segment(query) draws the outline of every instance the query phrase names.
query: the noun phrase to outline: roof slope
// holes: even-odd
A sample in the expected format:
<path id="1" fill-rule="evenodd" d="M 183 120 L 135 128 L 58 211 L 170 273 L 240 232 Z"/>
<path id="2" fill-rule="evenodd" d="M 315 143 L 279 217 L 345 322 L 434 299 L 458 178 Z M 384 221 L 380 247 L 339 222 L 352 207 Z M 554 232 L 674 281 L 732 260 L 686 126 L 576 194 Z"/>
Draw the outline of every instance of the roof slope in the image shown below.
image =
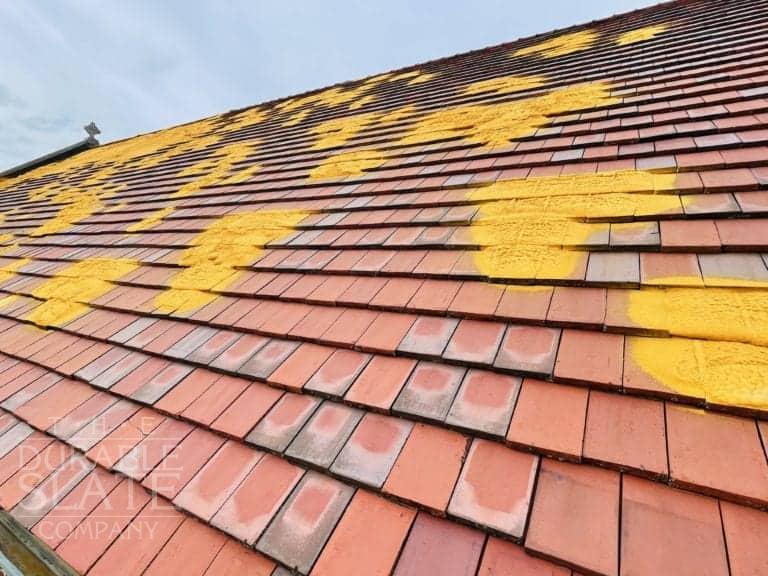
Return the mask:
<path id="1" fill-rule="evenodd" d="M 0 285 L 0 504 L 81 573 L 93 574 L 220 574 L 388 574 L 768 574 L 768 489 L 768 190 L 768 1 L 696 1 L 671 3 L 585 26 L 455 57 L 107 145 L 2 183 Z"/>

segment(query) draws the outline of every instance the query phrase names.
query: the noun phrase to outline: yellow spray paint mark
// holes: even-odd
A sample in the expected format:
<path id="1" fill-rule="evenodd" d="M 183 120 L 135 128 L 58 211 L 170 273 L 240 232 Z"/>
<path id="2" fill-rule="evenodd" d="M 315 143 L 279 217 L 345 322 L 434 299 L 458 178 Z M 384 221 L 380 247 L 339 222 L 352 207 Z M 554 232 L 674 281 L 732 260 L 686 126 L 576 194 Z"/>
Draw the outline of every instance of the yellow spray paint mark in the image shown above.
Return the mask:
<path id="1" fill-rule="evenodd" d="M 310 129 L 310 133 L 317 135 L 317 139 L 313 145 L 314 149 L 325 149 L 343 145 L 356 136 L 364 129 L 375 124 L 379 127 L 385 127 L 395 124 L 412 116 L 416 110 L 414 106 L 405 107 L 382 113 L 378 112 L 372 112 L 331 119 L 320 123 Z"/>
<path id="2" fill-rule="evenodd" d="M 195 237 L 191 242 L 191 246 L 182 253 L 179 264 L 184 268 L 171 279 L 170 287 L 155 298 L 155 305 L 161 310 L 166 312 L 191 310 L 203 306 L 216 298 L 216 294 L 209 292 L 216 287 L 222 289 L 237 278 L 240 268 L 250 265 L 259 255 L 266 244 L 290 234 L 294 227 L 310 213 L 298 210 L 277 210 L 240 213 L 226 216 L 217 220 L 206 230 Z"/>
<path id="3" fill-rule="evenodd" d="M 219 116 L 180 126 L 170 128 L 93 148 L 70 158 L 35 169 L 7 182 L 6 187 L 35 181 L 57 175 L 66 175 L 64 181 L 54 178 L 32 190 L 30 200 L 48 200 L 63 191 L 92 191 L 91 188 L 99 188 L 101 192 L 113 192 L 121 187 L 115 184 L 110 188 L 104 183 L 121 170 L 131 170 L 151 168 L 177 155 L 204 150 L 220 142 L 222 135 L 216 132 L 222 125 L 231 130 L 250 125 L 261 121 L 266 113 L 256 107 L 245 111 L 228 120 L 226 116 Z M 78 179 L 84 175 L 86 179 Z"/>
<path id="4" fill-rule="evenodd" d="M 18 299 L 18 296 L 14 294 L 10 294 L 10 295 L 0 298 L 0 309 L 2 309 L 8 306 L 14 302 Z"/>
<path id="5" fill-rule="evenodd" d="M 360 176 L 367 170 L 379 167 L 386 161 L 386 157 L 381 153 L 374 150 L 359 150 L 333 155 L 320 162 L 318 166 L 311 171 L 309 175 L 309 180 L 337 179 L 353 176 Z"/>
<path id="6" fill-rule="evenodd" d="M 124 187 L 108 182 L 120 172 L 151 168 L 181 154 L 201 151 L 219 143 L 223 134 L 216 133 L 222 126 L 231 131 L 263 121 L 267 113 L 258 107 L 233 115 L 219 116 L 143 135 L 93 148 L 70 158 L 32 170 L 17 178 L 7 179 L 4 183 L 6 189 L 16 185 L 41 181 L 29 194 L 30 201 L 45 201 L 63 206 L 56 215 L 30 232 L 33 237 L 65 231 L 74 224 L 104 207 L 102 201 Z M 249 180 L 260 169 L 257 165 L 239 171 L 236 165 L 253 152 L 252 144 L 228 144 L 216 151 L 213 159 L 207 159 L 181 171 L 183 175 L 197 174 L 202 171 L 203 175 L 176 192 L 178 196 L 188 195 L 206 186 L 217 184 L 234 184 Z"/>
<path id="7" fill-rule="evenodd" d="M 415 70 L 401 73 L 386 73 L 368 78 L 356 87 L 333 87 L 309 95 L 292 98 L 277 104 L 274 108 L 278 113 L 291 113 L 282 122 L 282 126 L 294 126 L 299 124 L 316 109 L 327 108 L 343 105 L 347 105 L 349 110 L 357 110 L 376 100 L 377 96 L 368 92 L 382 83 L 404 80 L 409 84 L 418 84 L 431 79 L 436 75 Z M 355 117 L 354 121 L 342 118 L 322 123 L 313 129 L 312 133 L 321 135 L 320 142 L 316 147 L 321 148 L 326 148 L 334 146 L 333 141 L 344 143 L 344 130 L 348 130 L 347 139 L 351 137 L 365 125 L 365 117 Z M 331 138 L 326 142 L 322 139 L 326 133 L 339 131 L 342 124 L 346 127 L 335 139 Z"/>
<path id="8" fill-rule="evenodd" d="M 471 200 L 483 201 L 477 218 L 470 227 L 473 240 L 482 247 L 475 255 L 475 264 L 483 274 L 493 278 L 528 279 L 559 279 L 570 278 L 587 255 L 576 248 L 587 243 L 592 235 L 601 229 L 601 225 L 583 221 L 586 217 L 611 216 L 631 216 L 663 213 L 680 206 L 678 195 L 657 193 L 674 188 L 675 175 L 635 171 L 624 171 L 556 177 L 546 177 L 503 181 L 470 192 Z"/>
<path id="9" fill-rule="evenodd" d="M 307 108 L 299 111 L 293 114 L 287 119 L 283 123 L 282 121 L 282 126 L 288 127 L 297 125 L 304 121 L 311 113 L 311 109 Z"/>
<path id="10" fill-rule="evenodd" d="M 176 176 L 181 177 L 199 177 L 207 173 L 208 171 L 213 170 L 221 163 L 221 156 L 213 156 L 215 157 L 210 157 L 199 160 L 177 172 Z"/>
<path id="11" fill-rule="evenodd" d="M 621 171 L 600 172 L 592 174 L 577 174 L 568 176 L 538 177 L 501 181 L 473 190 L 472 195 L 473 200 L 499 200 L 565 197 L 569 199 L 601 195 L 636 193 L 657 193 L 674 191 L 676 178 L 674 174 L 627 170 Z M 598 212 L 592 211 L 585 216 L 596 217 L 606 215 L 617 215 L 610 212 L 623 206 L 597 208 Z M 586 209 L 582 206 L 578 208 L 579 216 Z M 658 201 L 664 202 L 668 199 L 659 196 Z M 675 206 L 679 207 L 679 200 L 674 197 Z"/>
<path id="12" fill-rule="evenodd" d="M 419 84 L 430 80 L 436 75 L 431 73 L 423 73 L 418 70 L 399 73 L 386 73 L 368 78 L 356 87 L 345 87 L 339 86 L 326 89 L 309 95 L 297 97 L 279 103 L 274 107 L 276 111 L 285 113 L 292 112 L 308 107 L 317 108 L 338 106 L 347 104 L 350 110 L 355 110 L 375 100 L 375 96 L 367 92 L 384 82 L 390 82 L 406 80 L 408 84 Z"/>
<path id="13" fill-rule="evenodd" d="M 371 94 L 362 97 L 353 102 L 349 106 L 349 110 L 355 110 L 359 109 L 372 102 L 376 100 L 376 96 Z"/>
<path id="14" fill-rule="evenodd" d="M 765 381 L 768 370 L 768 349 L 753 345 L 729 342 L 717 342 L 677 338 L 629 338 L 628 349 L 634 362 L 647 374 L 663 385 L 681 394 L 703 398 L 712 403 L 741 406 L 762 409 L 768 408 L 768 386 Z"/>
<path id="15" fill-rule="evenodd" d="M 59 193 L 50 200 L 55 203 L 64 205 L 55 216 L 30 231 L 28 235 L 35 237 L 62 232 L 67 230 L 76 223 L 91 215 L 103 206 L 99 192 L 83 190 L 67 190 Z"/>
<path id="16" fill-rule="evenodd" d="M 31 260 L 27 258 L 23 258 L 21 259 L 15 260 L 5 265 L 0 267 L 0 283 L 4 282 L 9 279 L 13 277 L 19 269 L 29 263 Z"/>
<path id="17" fill-rule="evenodd" d="M 408 79 L 407 84 L 412 85 L 416 85 L 428 82 L 438 76 L 438 73 L 433 73 L 419 72 Z"/>
<path id="18" fill-rule="evenodd" d="M 129 232 L 137 232 L 151 228 L 160 222 L 174 211 L 174 206 L 167 206 L 151 213 L 140 221 L 131 225 L 125 229 Z"/>
<path id="19" fill-rule="evenodd" d="M 128 204 L 124 201 L 105 208 L 104 209 L 105 212 L 115 212 L 123 210 Z"/>
<path id="20" fill-rule="evenodd" d="M 292 98 L 276 105 L 275 110 L 282 112 L 291 112 L 307 106 L 324 107 L 332 107 L 344 104 L 349 104 L 364 95 L 364 93 L 377 83 L 369 82 L 356 87 L 333 87 L 309 95 Z"/>
<path id="21" fill-rule="evenodd" d="M 44 184 L 31 192 L 31 199 L 45 199 L 47 194 L 55 193 L 62 188 L 73 188 L 84 189 L 90 186 L 98 185 L 121 168 L 145 168 L 154 166 L 178 153 L 201 150 L 219 139 L 211 134 L 220 119 L 212 118 L 147 134 L 140 135 L 124 140 L 110 143 L 87 150 L 64 160 L 39 167 L 4 183 L 6 188 L 58 175 L 66 175 L 67 181 L 62 183 L 57 179 L 52 179 L 50 183 Z M 78 182 L 77 175 L 86 175 L 85 180 Z"/>
<path id="22" fill-rule="evenodd" d="M 411 117 L 416 111 L 415 106 L 407 106 L 387 112 L 354 116 L 349 122 L 343 121 L 330 121 L 317 127 L 313 130 L 321 135 L 314 147 L 321 148 L 328 147 L 342 144 L 366 127 L 375 123 L 378 127 L 388 127 Z M 309 173 L 309 180 L 330 179 L 342 178 L 362 175 L 365 171 L 382 165 L 386 159 L 385 155 L 375 150 L 359 150 L 348 152 L 340 152 L 323 159 L 316 168 Z"/>
<path id="23" fill-rule="evenodd" d="M 236 166 L 246 160 L 255 152 L 257 143 L 252 141 L 247 143 L 239 142 L 228 144 L 216 150 L 214 157 L 204 159 L 182 171 L 182 175 L 196 175 L 203 172 L 206 173 L 185 184 L 172 195 L 176 197 L 184 197 L 195 193 L 204 188 L 216 185 L 224 185 L 245 182 L 261 169 L 259 165 L 252 165 L 241 170 Z"/>
<path id="24" fill-rule="evenodd" d="M 413 70 L 399 73 L 387 73 L 370 78 L 364 83 L 369 84 L 376 84 L 384 81 L 391 82 L 406 80 L 408 84 L 414 85 L 426 82 L 437 76 L 433 73 L 426 73 L 419 70 Z"/>
<path id="25" fill-rule="evenodd" d="M 329 107 L 350 103 L 363 95 L 364 92 L 368 90 L 370 85 L 362 85 L 355 88 L 334 87 L 323 91 L 318 94 L 317 104 Z"/>
<path id="26" fill-rule="evenodd" d="M 675 336 L 752 344 L 762 346 L 768 346 L 768 284 L 763 283 L 764 289 L 714 288 L 689 288 L 681 287 L 635 290 L 629 291 L 628 316 L 636 324 L 645 328 L 666 331 Z"/>
<path id="27" fill-rule="evenodd" d="M 582 109 L 588 109 L 620 102 L 610 95 L 610 87 L 607 83 L 600 82 L 571 86 L 553 91 L 545 95 L 509 102 L 489 104 L 465 105 L 446 108 L 426 115 L 416 121 L 400 140 L 400 144 L 418 144 L 457 137 L 471 143 L 477 143 L 489 148 L 508 145 L 509 141 L 532 134 L 539 128 L 548 124 L 552 116 Z"/>
<path id="28" fill-rule="evenodd" d="M 417 112 L 416 106 L 410 105 L 386 112 L 382 113 L 377 117 L 376 122 L 383 126 L 388 126 L 410 118 Z"/>
<path id="29" fill-rule="evenodd" d="M 388 72 L 373 76 L 368 78 L 363 81 L 363 85 L 375 85 L 387 81 L 391 80 L 394 76 L 394 72 Z"/>
<path id="30" fill-rule="evenodd" d="M 257 174 L 261 171 L 262 167 L 260 164 L 253 164 L 253 165 L 237 170 L 219 182 L 220 185 L 225 185 L 238 184 L 248 182 Z"/>
<path id="31" fill-rule="evenodd" d="M 461 92 L 468 95 L 483 93 L 503 94 L 529 90 L 545 85 L 549 80 L 544 76 L 518 76 L 513 75 L 498 77 L 472 83 L 465 87 Z"/>
<path id="32" fill-rule="evenodd" d="M 599 35 L 596 31 L 587 29 L 578 32 L 562 35 L 518 50 L 513 53 L 514 56 L 519 56 L 536 55 L 550 58 L 565 55 L 590 48 L 597 40 Z"/>
<path id="33" fill-rule="evenodd" d="M 156 166 L 174 156 L 184 153 L 203 150 L 218 141 L 219 137 L 212 133 L 216 123 L 213 119 L 209 119 L 148 134 L 143 135 L 121 142 L 107 158 L 122 164 L 126 164 L 133 168 L 147 168 Z"/>
<path id="34" fill-rule="evenodd" d="M 623 33 L 617 37 L 616 43 L 621 46 L 649 40 L 669 29 L 669 25 L 665 24 L 660 24 L 658 25 L 653 25 L 640 28 Z"/>
<path id="35" fill-rule="evenodd" d="M 103 200 L 121 189 L 123 185 L 108 182 L 121 171 L 151 168 L 179 154 L 202 150 L 217 142 L 220 137 L 212 133 L 221 121 L 220 116 L 96 147 L 64 160 L 37 168 L 7 182 L 6 187 L 39 182 L 29 193 L 30 201 L 43 201 L 62 206 L 56 215 L 31 231 L 30 236 L 41 236 L 65 231 L 74 224 L 104 207 Z"/>
<path id="36" fill-rule="evenodd" d="M 137 268 L 138 264 L 134 261 L 122 259 L 94 258 L 81 261 L 66 267 L 33 291 L 33 296 L 44 301 L 27 316 L 28 320 L 40 326 L 60 326 L 76 318 L 89 310 L 88 303 L 110 291 L 114 286 L 113 282 Z"/>
<path id="37" fill-rule="evenodd" d="M 375 113 L 366 113 L 335 118 L 324 121 L 311 128 L 310 132 L 319 136 L 313 146 L 314 149 L 325 149 L 339 146 L 344 144 L 358 134 L 361 130 L 370 125 L 378 119 L 379 115 Z"/>
<path id="38" fill-rule="evenodd" d="M 255 107 L 243 111 L 235 115 L 231 119 L 224 127 L 228 131 L 234 131 L 246 127 L 258 124 L 267 119 L 268 115 L 267 111 L 259 107 Z"/>
<path id="39" fill-rule="evenodd" d="M 392 82 L 404 80 L 409 80 L 409 83 L 418 83 L 414 80 L 420 79 L 426 76 L 430 78 L 435 75 L 428 73 L 423 73 L 419 70 L 413 70 L 399 73 L 390 72 L 371 77 L 364 81 L 364 85 L 373 85 L 385 82 Z"/>
<path id="40" fill-rule="evenodd" d="M 507 278 L 523 280 L 572 278 L 575 272 L 582 273 L 587 254 L 581 248 L 602 225 L 589 222 L 594 218 L 621 219 L 681 211 L 681 197 L 675 190 L 676 175 L 638 171 L 625 171 L 561 177 L 532 178 L 501 182 L 469 192 L 471 200 L 482 202 L 478 215 L 471 228 L 473 239 L 481 247 L 475 256 L 475 264 L 480 272 L 492 278 Z M 768 284 L 726 278 L 707 280 L 708 286 L 685 286 L 686 278 L 673 278 L 674 287 L 627 290 L 626 313 L 633 326 L 668 333 L 674 338 L 634 338 L 628 353 L 638 368 L 671 390 L 723 404 L 768 408 L 768 386 L 764 378 L 768 370 Z M 742 282 L 743 288 L 717 287 Z"/>

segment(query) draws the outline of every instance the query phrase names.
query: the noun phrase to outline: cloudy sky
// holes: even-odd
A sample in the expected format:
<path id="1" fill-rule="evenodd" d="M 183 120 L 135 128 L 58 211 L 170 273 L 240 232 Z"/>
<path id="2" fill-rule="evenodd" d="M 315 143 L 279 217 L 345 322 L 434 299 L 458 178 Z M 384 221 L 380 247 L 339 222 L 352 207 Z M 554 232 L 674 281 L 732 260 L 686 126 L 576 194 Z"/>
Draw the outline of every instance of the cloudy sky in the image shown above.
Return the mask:
<path id="1" fill-rule="evenodd" d="M 510 0 L 303 0 L 210 0 L 0 0 L 0 169 L 15 165 L 83 138 L 82 126 L 94 119 L 102 130 L 102 142 L 136 134 L 323 86 L 482 47 L 654 4 L 654 0 L 542 0 L 526 3 Z"/>

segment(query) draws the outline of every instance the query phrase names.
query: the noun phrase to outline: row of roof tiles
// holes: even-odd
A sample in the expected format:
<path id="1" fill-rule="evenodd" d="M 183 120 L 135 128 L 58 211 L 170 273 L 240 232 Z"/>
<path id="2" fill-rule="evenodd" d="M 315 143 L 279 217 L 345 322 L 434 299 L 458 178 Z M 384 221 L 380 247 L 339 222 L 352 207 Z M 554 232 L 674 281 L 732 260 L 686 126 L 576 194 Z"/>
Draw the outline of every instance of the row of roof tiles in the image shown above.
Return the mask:
<path id="1" fill-rule="evenodd" d="M 401 498 L 454 516 L 520 538 L 527 524 L 526 548 L 604 573 L 615 573 L 617 522 L 633 522 L 630 539 L 621 542 L 625 567 L 649 568 L 654 563 L 646 554 L 656 545 L 684 546 L 686 562 L 717 569 L 726 567 L 718 503 L 624 475 L 620 496 L 618 474 L 582 465 L 571 465 L 545 460 L 539 470 L 537 458 L 482 439 L 472 440 L 467 453 L 467 440 L 459 434 L 423 424 L 375 422 L 386 417 L 369 414 L 349 425 L 351 411 L 324 403 L 293 442 L 309 450 L 313 464 L 322 468 L 322 446 L 329 446 L 329 432 L 343 428 L 350 437 L 341 448 L 335 441 L 337 456 L 331 470 L 337 476 L 353 475 L 355 480 Z M 38 390 L 32 381 L 27 402 L 8 407 L 33 425 L 48 426 L 50 431 L 84 452 L 87 458 L 108 469 L 114 469 L 172 500 L 178 507 L 247 542 L 281 561 L 308 571 L 336 523 L 340 521 L 312 573 L 344 573 L 355 568 L 344 539 L 361 539 L 366 527 L 380 522 L 385 535 L 398 525 L 379 516 L 395 515 L 403 520 L 391 543 L 379 532 L 367 549 L 385 570 L 391 568 L 414 516 L 408 509 L 361 491 L 344 511 L 354 491 L 336 481 L 238 443 L 139 407 L 76 383 Z M 27 452 L 40 463 L 17 474 L 10 468 L 0 488 L 0 502 L 31 528 L 41 521 L 38 531 L 45 535 L 45 519 L 61 498 L 94 468 L 58 441 L 45 440 L 28 426 L 6 414 L 0 443 L 4 456 L 25 442 L 46 451 L 46 458 Z M 92 520 L 88 517 L 79 532 L 74 529 L 57 543 L 57 551 L 85 572 L 111 542 L 110 537 L 94 541 L 82 535 Z M 731 562 L 756 562 L 754 555 L 738 556 L 741 538 L 752 523 L 763 521 L 762 514 L 721 502 L 726 533 L 736 539 Z M 678 407 L 671 413 L 675 427 L 689 426 L 693 442 L 702 444 L 696 413 Z M 448 570 L 451 565 L 437 554 L 431 541 L 427 549 L 409 559 L 403 570 L 436 563 Z M 604 532 L 603 547 L 585 549 L 579 540 L 585 526 Z M 90 573 L 98 573 L 121 557 L 122 544 L 115 544 Z M 175 514 L 146 506 L 147 496 L 132 505 L 168 522 Z M 83 407 L 102 411 L 111 428 L 94 427 Z M 466 530 L 423 517 L 421 522 L 439 533 Z M 311 545 L 297 537 L 303 522 L 315 520 Z M 681 453 L 688 466 L 699 466 L 703 459 L 689 453 L 690 445 Z M 461 565 L 477 567 L 480 554 L 475 550 Z M 152 537 L 143 539 L 142 546 L 163 546 Z M 285 416 L 276 417 L 271 427 L 285 427 Z M 44 493 L 55 485 L 60 491 L 28 496 L 34 489 Z M 71 478 L 65 489 L 51 479 Z M 59 401 L 45 398 L 45 389 L 53 390 Z M 287 411 L 305 414 L 308 409 L 294 406 Z M 743 450 L 747 443 L 740 441 L 728 446 Z M 653 534 L 663 530 L 666 535 L 661 542 Z M 137 490 L 126 480 L 122 490 Z M 540 426 L 543 420 L 535 417 L 528 421 Z M 698 513 L 689 518 L 694 501 Z M 76 397 L 91 394 L 83 404 Z M 136 563 L 153 558 L 139 555 Z M 52 375 L 41 370 L 39 380 Z M 530 390 L 548 386 L 536 383 Z M 173 520 L 177 527 L 184 517 Z"/>
<path id="2" fill-rule="evenodd" d="M 3 193 L 5 248 L 0 265 L 0 329 L 0 446 L 8 471 L 0 484 L 0 503 L 82 573 L 159 573 L 176 570 L 182 557 L 191 573 L 270 573 L 296 567 L 301 573 L 494 574 L 499 573 L 758 574 L 768 568 L 762 545 L 768 489 L 760 305 L 766 273 L 764 219 L 766 91 L 763 2 L 675 3 L 600 24 L 580 36 L 581 52 L 557 38 L 557 57 L 512 57 L 506 46 L 423 66 L 418 72 L 331 90 L 274 107 L 272 115 L 256 109 L 218 118 L 184 144 L 158 134 L 169 150 L 102 166 L 22 182 Z M 498 274 L 476 264 L 483 245 L 472 233 L 490 196 L 479 202 L 472 188 L 510 179 L 531 182 L 614 170 L 675 174 L 674 185 L 650 186 L 678 201 L 674 209 L 585 216 L 597 232 L 585 241 L 554 243 L 583 251 L 582 262 L 565 276 L 529 275 L 511 280 L 540 285 L 535 289 L 486 283 Z M 534 99 L 575 82 L 599 80 L 611 84 L 611 102 L 558 111 L 517 140 L 490 150 L 460 133 L 425 144 L 399 141 L 426 114 L 456 105 L 508 106 Z M 312 212 L 249 259 L 207 271 L 228 277 L 201 287 L 204 306 L 158 305 L 201 234 L 224 217 L 264 209 Z M 310 176 L 331 156 L 367 149 L 383 156 L 366 170 L 326 181 Z M 631 298 L 672 294 L 663 314 L 639 320 L 627 311 Z M 126 513 L 109 535 L 88 534 L 104 517 L 112 497 Z M 641 42 L 617 48 L 615 41 L 625 29 L 662 24 Z M 405 102 L 419 106 L 384 126 L 349 114 L 379 114 L 400 109 Z M 108 495 L 80 499 L 96 476 L 110 486 Z M 67 286 L 68 269 L 95 275 L 93 285 Z M 77 267 L 107 257 L 121 274 Z M 650 344 L 662 376 L 637 363 Z M 527 90 L 508 93 L 510 74 L 526 74 Z M 669 379 L 696 382 L 686 371 L 716 387 L 667 386 Z M 63 502 L 78 499 L 81 506 L 67 525 Z M 674 300 L 685 287 L 695 287 L 696 298 Z M 729 394 L 737 381 L 750 406 Z M 131 537 L 151 525 L 157 536 Z M 65 316 L 39 314 L 53 305 Z"/>

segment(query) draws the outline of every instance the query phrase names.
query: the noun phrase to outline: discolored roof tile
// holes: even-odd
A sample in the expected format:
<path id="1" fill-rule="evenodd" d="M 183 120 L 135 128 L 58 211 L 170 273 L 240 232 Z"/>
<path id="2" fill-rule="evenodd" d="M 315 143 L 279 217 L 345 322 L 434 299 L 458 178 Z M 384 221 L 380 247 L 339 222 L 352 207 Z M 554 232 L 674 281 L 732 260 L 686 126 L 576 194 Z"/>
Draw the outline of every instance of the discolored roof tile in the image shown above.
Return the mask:
<path id="1" fill-rule="evenodd" d="M 765 56 L 765 0 L 718 2 L 669 2 L 610 19 L 354 81 L 100 146 L 0 181 L 0 504 L 80 572 L 231 574 L 497 574 L 762 573 L 766 494 L 766 281 L 768 277 Z M 157 523 L 153 537 L 132 538 L 147 522 Z M 90 538 L 79 533 L 107 524 L 114 530 Z"/>
<path id="2" fill-rule="evenodd" d="M 539 458 L 528 454 L 521 453 L 485 440 L 475 440 L 471 446 L 448 509 L 449 514 L 454 515 L 474 523 L 490 527 L 516 538 L 522 537 L 528 515 Z"/>

